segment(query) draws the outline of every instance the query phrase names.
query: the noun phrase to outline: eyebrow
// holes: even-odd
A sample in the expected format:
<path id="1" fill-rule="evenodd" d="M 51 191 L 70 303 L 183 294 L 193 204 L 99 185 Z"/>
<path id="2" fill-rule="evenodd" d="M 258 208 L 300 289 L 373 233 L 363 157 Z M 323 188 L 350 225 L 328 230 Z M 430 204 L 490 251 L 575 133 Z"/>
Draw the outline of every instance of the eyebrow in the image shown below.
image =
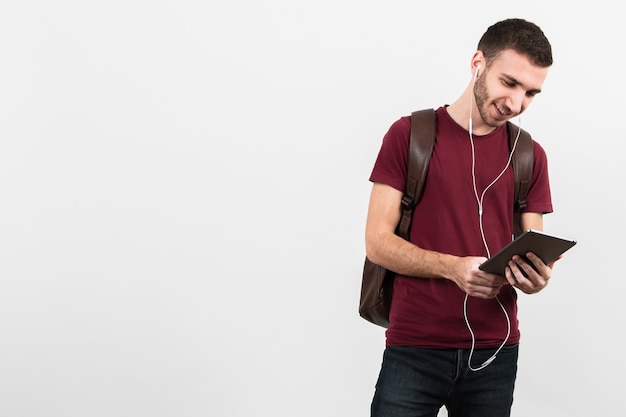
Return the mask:
<path id="1" fill-rule="evenodd" d="M 516 84 L 514 85 L 520 86 L 524 88 L 524 86 L 520 81 L 513 77 L 505 74 L 503 76 L 510 82 Z M 531 89 L 526 91 L 528 92 L 526 93 L 530 93 L 534 95 L 541 93 L 542 90 L 540 89 Z"/>

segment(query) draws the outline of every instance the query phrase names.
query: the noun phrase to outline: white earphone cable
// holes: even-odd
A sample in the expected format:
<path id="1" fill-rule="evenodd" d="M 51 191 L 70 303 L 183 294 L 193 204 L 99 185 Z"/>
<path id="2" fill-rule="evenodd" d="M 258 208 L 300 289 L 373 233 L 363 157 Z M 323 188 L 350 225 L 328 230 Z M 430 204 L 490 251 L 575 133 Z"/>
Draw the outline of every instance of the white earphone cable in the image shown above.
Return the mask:
<path id="1" fill-rule="evenodd" d="M 513 154 L 519 139 L 521 131 L 521 117 L 517 134 L 506 164 L 502 171 L 496 177 L 482 192 L 479 198 L 477 187 L 475 171 L 476 160 L 472 129 L 472 112 L 473 104 L 472 95 L 470 95 L 469 128 L 469 136 L 471 145 L 473 190 L 478 205 L 479 225 L 482 241 L 486 251 L 487 257 L 491 257 L 484 231 L 482 218 L 483 214 L 483 202 L 486 191 L 494 184 L 495 184 L 506 171 L 511 163 Z M 472 367 L 471 362 L 475 347 L 475 336 L 469 321 L 467 310 L 468 295 L 466 292 L 463 306 L 464 318 L 472 340 L 471 348 L 468 360 L 468 368 L 473 371 L 477 371 L 482 369 L 489 365 L 496 357 L 500 350 L 504 347 L 510 336 L 511 328 L 510 318 L 504 306 L 496 295 L 496 299 L 505 316 L 507 323 L 507 334 L 503 342 L 493 355 L 486 360 L 477 368 Z M 474 76 L 474 81 L 476 80 L 478 72 L 478 67 Z"/>

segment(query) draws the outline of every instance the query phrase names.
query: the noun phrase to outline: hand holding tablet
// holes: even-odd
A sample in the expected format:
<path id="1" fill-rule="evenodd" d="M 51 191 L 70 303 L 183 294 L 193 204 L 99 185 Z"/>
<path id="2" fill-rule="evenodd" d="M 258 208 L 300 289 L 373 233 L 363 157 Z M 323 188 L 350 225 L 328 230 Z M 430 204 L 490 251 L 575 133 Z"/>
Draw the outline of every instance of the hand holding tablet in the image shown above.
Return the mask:
<path id="1" fill-rule="evenodd" d="M 547 264 L 553 261 L 576 244 L 576 241 L 562 238 L 534 230 L 528 230 L 520 235 L 514 240 L 478 267 L 480 270 L 500 275 L 504 275 L 506 266 L 515 254 L 524 257 L 527 252 L 533 252 Z"/>

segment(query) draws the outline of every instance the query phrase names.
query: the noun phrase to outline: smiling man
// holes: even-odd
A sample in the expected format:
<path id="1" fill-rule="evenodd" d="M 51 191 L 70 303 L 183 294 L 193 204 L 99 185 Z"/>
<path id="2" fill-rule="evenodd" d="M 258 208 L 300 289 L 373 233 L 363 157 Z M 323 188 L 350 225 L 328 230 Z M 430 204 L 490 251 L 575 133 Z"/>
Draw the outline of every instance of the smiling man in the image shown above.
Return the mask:
<path id="1" fill-rule="evenodd" d="M 401 202 L 406 184 L 411 118 L 406 115 L 392 124 L 385 136 L 371 175 L 372 188 L 366 225 L 366 254 L 370 260 L 396 273 L 384 356 L 371 408 L 372 416 L 436 416 L 444 405 L 450 417 L 505 417 L 510 415 L 517 369 L 519 333 L 517 314 L 517 290 L 530 294 L 541 291 L 549 281 L 554 263 L 546 264 L 530 253 L 527 261 L 515 256 L 503 276 L 482 272 L 479 265 L 512 240 L 514 177 L 506 122 L 525 111 L 541 89 L 552 62 L 551 45 L 539 26 L 522 19 L 507 19 L 490 26 L 480 40 L 469 64 L 470 79 L 466 88 L 457 100 L 436 110 L 436 140 L 421 201 L 414 210 L 409 242 L 394 234 L 401 214 Z M 543 230 L 542 214 L 552 212 L 546 152 L 533 140 L 533 173 L 525 209 L 520 218 L 520 230 Z"/>

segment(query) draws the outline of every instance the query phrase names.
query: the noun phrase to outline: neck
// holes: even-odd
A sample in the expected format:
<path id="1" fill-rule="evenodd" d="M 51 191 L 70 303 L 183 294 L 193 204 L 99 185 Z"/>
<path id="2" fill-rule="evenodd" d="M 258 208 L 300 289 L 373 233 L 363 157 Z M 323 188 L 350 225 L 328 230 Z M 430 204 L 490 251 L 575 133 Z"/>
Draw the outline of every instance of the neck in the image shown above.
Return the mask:
<path id="1" fill-rule="evenodd" d="M 494 128 L 486 124 L 480 115 L 474 98 L 473 89 L 474 82 L 470 82 L 465 90 L 460 97 L 447 107 L 448 113 L 453 120 L 469 132 L 469 119 L 471 113 L 472 121 L 472 134 L 481 135 L 485 135 L 493 131 Z"/>

